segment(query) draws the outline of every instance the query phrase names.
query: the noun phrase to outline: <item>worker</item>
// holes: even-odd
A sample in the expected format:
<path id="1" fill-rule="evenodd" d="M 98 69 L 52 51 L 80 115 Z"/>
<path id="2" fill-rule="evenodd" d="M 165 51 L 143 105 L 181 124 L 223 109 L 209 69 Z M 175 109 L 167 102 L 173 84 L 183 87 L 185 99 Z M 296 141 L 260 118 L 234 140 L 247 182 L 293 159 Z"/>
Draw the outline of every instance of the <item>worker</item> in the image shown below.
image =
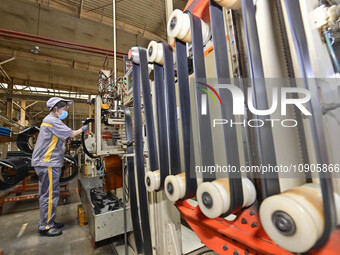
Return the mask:
<path id="1" fill-rule="evenodd" d="M 64 163 L 65 141 L 66 139 L 75 137 L 88 130 L 88 126 L 86 124 L 77 130 L 73 130 L 62 122 L 68 115 L 69 106 L 72 102 L 71 100 L 67 100 L 57 97 L 52 97 L 46 103 L 50 113 L 44 118 L 40 127 L 40 131 L 36 142 L 32 156 L 32 164 L 39 178 L 39 199 L 40 209 L 39 234 L 46 236 L 58 236 L 62 234 L 61 228 L 63 228 L 65 224 L 55 222 L 56 212 L 58 202 L 60 195 L 60 185 L 59 180 L 61 173 L 61 169 Z"/>

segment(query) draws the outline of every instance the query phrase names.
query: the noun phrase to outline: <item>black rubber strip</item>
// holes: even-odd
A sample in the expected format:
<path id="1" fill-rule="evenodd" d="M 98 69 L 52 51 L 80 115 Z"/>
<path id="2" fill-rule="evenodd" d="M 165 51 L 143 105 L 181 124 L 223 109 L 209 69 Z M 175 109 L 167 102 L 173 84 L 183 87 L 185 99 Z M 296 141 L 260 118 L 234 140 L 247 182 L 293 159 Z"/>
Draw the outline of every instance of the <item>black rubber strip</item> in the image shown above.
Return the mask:
<path id="1" fill-rule="evenodd" d="M 160 173 L 160 189 L 164 189 L 164 183 L 165 179 L 169 174 L 169 158 L 168 143 L 167 138 L 168 136 L 166 114 L 165 99 L 164 82 L 163 67 L 155 63 L 154 66 L 155 90 L 157 114 L 158 140 L 159 155 Z"/>
<path id="2" fill-rule="evenodd" d="M 0 165 L 0 169 L 1 175 L 3 179 L 4 180 L 0 179 L 0 190 L 3 190 L 9 188 L 13 186 L 24 179 L 27 176 L 28 172 L 28 168 L 29 166 L 27 161 L 22 159 L 23 158 L 12 158 L 3 160 L 0 161 L 8 165 L 12 166 L 12 168 L 10 168 L 1 164 Z"/>
<path id="3" fill-rule="evenodd" d="M 222 7 L 218 5 L 215 1 L 210 0 L 209 8 L 210 12 L 210 17 L 214 50 L 215 62 L 216 63 L 217 79 L 219 84 L 230 84 L 230 77 L 227 48 L 226 43 L 226 35 L 224 27 L 224 21 Z M 230 206 L 228 211 L 225 214 L 228 215 L 242 208 L 243 202 L 242 175 L 240 171 L 234 172 L 229 172 L 229 179 Z M 231 127 L 223 124 L 223 129 L 226 151 L 226 156 L 228 164 L 236 167 L 237 170 L 240 170 L 240 163 L 239 159 L 237 135 L 235 124 Z M 222 119 L 232 120 L 234 123 L 235 119 L 233 112 L 233 98 L 231 93 L 227 88 L 222 88 L 218 91 L 224 106 L 221 105 L 221 111 Z"/>
<path id="4" fill-rule="evenodd" d="M 197 16 L 193 15 L 188 11 L 185 12 L 189 14 L 191 26 L 192 43 L 193 61 L 193 65 L 194 69 L 196 98 L 197 115 L 198 123 L 199 139 L 199 143 L 202 166 L 203 167 L 215 166 L 214 159 L 213 141 L 212 138 L 211 124 L 209 112 L 209 104 L 207 100 L 207 113 L 209 114 L 203 115 L 201 112 L 201 108 L 202 103 L 201 96 L 206 93 L 199 88 L 203 85 L 207 83 L 206 78 L 203 43 L 202 36 L 201 21 Z M 208 171 L 202 173 L 203 179 L 205 181 L 210 181 L 216 179 L 215 173 L 211 173 Z"/>
<path id="5" fill-rule="evenodd" d="M 135 178 L 134 159 L 132 156 L 128 156 L 127 159 L 128 181 L 129 195 L 130 199 L 131 217 L 134 234 L 137 251 L 138 254 L 144 254 L 144 247 L 141 230 L 140 225 L 138 209 L 138 205 L 136 187 Z M 126 138 L 128 141 L 127 150 L 127 154 L 133 154 L 133 143 L 132 124 L 131 113 L 129 108 L 125 106 L 119 106 L 124 110 L 125 124 Z"/>
<path id="6" fill-rule="evenodd" d="M 184 200 L 188 198 L 194 197 L 196 194 L 197 185 L 195 169 L 195 160 L 193 142 L 193 137 L 191 116 L 190 95 L 189 88 L 188 71 L 188 67 L 187 50 L 186 43 L 179 40 L 175 38 L 177 72 L 177 75 L 179 90 L 180 107 L 181 117 L 182 135 L 183 143 L 184 169 L 186 180 L 186 193 L 183 199 Z"/>
<path id="7" fill-rule="evenodd" d="M 32 154 L 33 153 L 33 149 L 31 145 L 30 144 L 29 140 L 32 136 L 40 131 L 41 130 L 37 127 L 36 126 L 32 126 L 20 132 L 17 137 L 16 142 L 19 149 L 24 152 L 28 154 Z"/>
<path id="8" fill-rule="evenodd" d="M 245 40 L 248 60 L 251 85 L 253 96 L 254 107 L 257 109 L 268 109 L 268 103 L 264 77 L 264 73 L 263 68 L 258 35 L 255 16 L 255 9 L 253 1 L 241 0 L 242 6 L 242 13 L 244 26 Z M 261 128 L 256 128 L 256 136 L 257 154 L 259 158 L 259 164 L 275 166 L 277 165 L 272 131 L 270 123 L 265 121 L 268 116 L 256 116 L 256 118 L 261 120 L 265 123 Z M 265 173 L 260 175 L 261 179 L 262 195 L 263 199 L 272 195 L 279 194 L 280 192 L 278 173 Z"/>
<path id="9" fill-rule="evenodd" d="M 303 86 L 311 92 L 311 100 L 307 105 L 308 110 L 312 113 L 310 124 L 315 150 L 317 164 L 327 164 L 329 163 L 326 143 L 324 135 L 324 130 L 317 86 L 312 68 L 308 50 L 308 45 L 303 23 L 299 1 L 289 0 L 284 0 L 283 4 L 286 10 L 288 24 L 291 32 L 294 46 L 301 76 L 303 79 Z M 336 210 L 334 200 L 332 177 L 332 173 L 320 171 L 319 176 L 322 193 L 325 228 L 322 235 L 313 248 L 319 248 L 326 244 L 333 230 L 336 226 L 337 219 L 336 218 Z"/>
<path id="10" fill-rule="evenodd" d="M 173 55 L 172 46 L 163 43 L 164 68 L 164 72 L 166 93 L 166 103 L 167 109 L 169 142 L 170 158 L 170 164 L 171 174 L 174 175 L 181 173 L 181 167 L 180 154 L 179 141 L 178 130 L 177 111 L 176 96 L 175 85 L 175 77 Z"/>
<path id="11" fill-rule="evenodd" d="M 287 30 L 286 25 L 284 21 L 284 17 L 282 5 L 281 0 L 275 0 L 275 5 L 277 13 L 279 23 L 280 27 L 280 33 L 283 47 L 284 51 L 285 61 L 288 74 L 288 77 L 292 78 L 290 82 L 291 87 L 297 87 L 296 80 L 292 77 L 295 77 L 293 64 L 292 61 L 290 48 L 288 39 L 287 34 Z M 294 107 L 294 112 L 296 120 L 298 124 L 297 127 L 298 131 L 299 143 L 303 164 L 307 164 L 310 162 L 308 152 L 306 139 L 306 135 L 304 129 L 303 120 L 303 116 L 301 112 Z M 312 174 L 309 170 L 305 172 L 306 183 L 312 183 Z M 296 99 L 300 97 L 295 93 L 291 96 Z"/>
<path id="12" fill-rule="evenodd" d="M 85 135 L 84 131 L 81 135 L 81 138 L 83 150 L 85 154 L 91 158 L 98 158 L 99 156 L 93 154 L 88 151 L 85 144 Z M 90 118 L 86 120 L 83 124 L 84 125 L 88 125 L 90 123 L 95 123 L 94 118 Z"/>
<path id="13" fill-rule="evenodd" d="M 149 82 L 146 50 L 142 48 L 138 47 L 139 53 L 140 65 L 133 62 L 133 98 L 134 120 L 135 148 L 135 155 L 137 171 L 138 188 L 140 211 L 142 227 L 144 244 L 144 250 L 145 254 L 152 254 L 151 232 L 150 229 L 149 220 L 148 203 L 146 189 L 144 180 L 145 180 L 144 156 L 143 145 L 143 136 L 142 127 L 143 127 L 141 111 L 141 97 L 140 90 L 141 92 L 140 83 L 141 77 L 148 80 L 147 82 Z M 144 105 L 146 99 L 144 97 Z M 150 138 L 148 136 L 148 141 Z"/>
<path id="14" fill-rule="evenodd" d="M 70 181 L 76 177 L 78 173 L 78 163 L 75 158 L 68 154 L 64 154 L 64 164 L 62 168 L 61 169 L 61 175 L 59 180 L 60 184 L 68 183 Z M 69 168 L 71 168 L 71 174 L 64 176 L 65 170 Z M 70 161 L 72 162 L 69 162 Z"/>
<path id="15" fill-rule="evenodd" d="M 147 49 L 139 47 L 140 67 L 141 77 L 142 91 L 143 97 L 144 113 L 146 129 L 149 159 L 150 171 L 159 170 L 158 155 L 156 141 L 155 129 L 154 124 L 153 110 L 150 85 L 148 71 L 148 64 L 146 50 Z"/>

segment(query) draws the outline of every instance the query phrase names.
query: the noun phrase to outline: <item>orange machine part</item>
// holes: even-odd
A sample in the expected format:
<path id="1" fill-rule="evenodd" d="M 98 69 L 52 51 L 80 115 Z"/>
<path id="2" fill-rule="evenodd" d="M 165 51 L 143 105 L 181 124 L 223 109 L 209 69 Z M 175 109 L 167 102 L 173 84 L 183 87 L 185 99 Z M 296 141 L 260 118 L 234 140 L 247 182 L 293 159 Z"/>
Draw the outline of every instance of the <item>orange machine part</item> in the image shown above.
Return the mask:
<path id="1" fill-rule="evenodd" d="M 294 254 L 278 246 L 265 232 L 261 225 L 258 213 L 258 208 L 254 206 L 243 210 L 237 214 L 236 220 L 228 221 L 222 218 L 209 219 L 201 211 L 198 206 L 192 206 L 186 201 L 176 203 L 177 208 L 193 230 L 205 245 L 219 254 L 259 254 L 267 255 L 271 254 L 276 255 L 291 255 Z M 315 255 L 334 255 L 339 254 L 340 232 L 339 228 L 333 232 L 327 244 L 322 248 L 317 250 L 309 251 L 308 254 Z"/>
<path id="2" fill-rule="evenodd" d="M 293 254 L 283 249 L 268 237 L 261 225 L 260 220 L 258 215 L 258 211 L 256 207 L 252 207 L 242 210 L 233 221 L 228 221 L 222 218 L 209 219 L 200 210 L 198 206 L 194 207 L 190 205 L 186 200 L 182 202 L 177 202 L 176 205 L 182 215 L 196 234 L 205 245 L 219 254 L 264 254 L 287 255 L 291 255 Z"/>
<path id="3" fill-rule="evenodd" d="M 117 155 L 112 155 L 105 158 L 105 191 L 107 191 L 114 190 L 123 186 L 122 173 L 122 163 L 120 157 Z"/>
<path id="4" fill-rule="evenodd" d="M 186 201 L 176 203 L 177 208 L 193 230 L 204 244 L 219 254 L 256 254 L 291 255 L 294 254 L 280 247 L 267 235 L 262 227 L 258 214 L 258 208 L 252 207 L 243 210 L 238 214 L 236 219 L 232 221 L 228 221 L 222 218 L 209 219 L 201 212 L 198 206 L 193 207 Z M 206 22 L 210 22 L 209 7 L 209 0 L 189 0 L 184 10 L 189 10 L 193 14 Z M 340 232 L 340 228 L 334 231 L 326 245 L 320 249 L 308 252 L 308 254 L 315 255 L 332 255 L 339 254 Z M 213 46 L 205 51 L 205 56 L 213 51 Z M 172 46 L 175 46 L 173 42 Z"/>
<path id="5" fill-rule="evenodd" d="M 337 255 L 339 254 L 340 244 L 340 228 L 338 227 L 332 234 L 329 239 L 326 245 L 323 247 L 319 249 L 315 250 L 309 252 L 310 255 Z"/>
<path id="6" fill-rule="evenodd" d="M 210 22 L 209 5 L 209 0 L 189 0 L 186 5 L 184 9 L 184 11 L 188 9 L 191 13 L 200 18 L 204 21 L 206 22 Z"/>
<path id="7" fill-rule="evenodd" d="M 112 137 L 113 137 L 111 132 L 105 131 L 107 132 L 103 131 L 105 132 L 102 132 L 102 139 L 112 139 Z"/>

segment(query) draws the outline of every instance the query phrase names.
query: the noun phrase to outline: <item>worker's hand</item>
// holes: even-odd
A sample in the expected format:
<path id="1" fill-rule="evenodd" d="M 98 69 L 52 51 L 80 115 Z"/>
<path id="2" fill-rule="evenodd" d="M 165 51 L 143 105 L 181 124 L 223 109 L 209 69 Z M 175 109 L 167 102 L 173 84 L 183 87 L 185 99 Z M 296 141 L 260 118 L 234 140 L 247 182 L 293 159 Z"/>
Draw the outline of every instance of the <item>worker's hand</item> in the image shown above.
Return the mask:
<path id="1" fill-rule="evenodd" d="M 88 125 L 85 125 L 80 128 L 84 131 L 83 132 L 84 134 L 87 130 L 88 131 L 89 128 Z"/>

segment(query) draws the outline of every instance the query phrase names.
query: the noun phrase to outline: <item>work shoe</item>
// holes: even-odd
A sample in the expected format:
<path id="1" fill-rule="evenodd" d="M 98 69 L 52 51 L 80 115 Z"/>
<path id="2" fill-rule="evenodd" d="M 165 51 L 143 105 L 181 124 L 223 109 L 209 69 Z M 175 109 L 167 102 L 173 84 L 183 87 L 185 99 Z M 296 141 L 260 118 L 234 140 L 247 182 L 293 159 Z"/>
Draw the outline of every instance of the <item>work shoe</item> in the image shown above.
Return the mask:
<path id="1" fill-rule="evenodd" d="M 39 230 L 39 233 L 43 236 L 53 237 L 54 236 L 58 236 L 62 234 L 62 231 L 59 229 L 55 228 L 51 228 L 48 230 Z"/>
<path id="2" fill-rule="evenodd" d="M 62 223 L 54 222 L 54 228 L 60 229 L 64 227 L 64 224 Z"/>

